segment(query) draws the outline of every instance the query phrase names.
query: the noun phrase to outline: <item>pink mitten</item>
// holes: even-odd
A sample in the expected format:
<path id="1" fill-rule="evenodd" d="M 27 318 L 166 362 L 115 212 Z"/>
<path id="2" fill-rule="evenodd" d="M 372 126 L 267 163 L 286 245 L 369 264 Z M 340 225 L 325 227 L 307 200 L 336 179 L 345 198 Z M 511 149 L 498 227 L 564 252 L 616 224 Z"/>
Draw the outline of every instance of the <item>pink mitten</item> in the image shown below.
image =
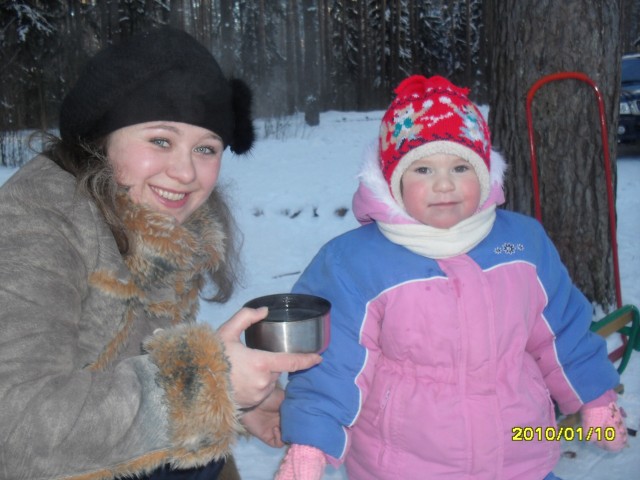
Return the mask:
<path id="1" fill-rule="evenodd" d="M 601 448 L 610 451 L 619 451 L 627 445 L 627 431 L 621 410 L 616 404 L 615 399 L 603 405 L 599 398 L 584 405 L 581 412 L 583 431 L 583 436 Z"/>
<path id="2" fill-rule="evenodd" d="M 275 477 L 275 480 L 320 480 L 324 471 L 326 462 L 324 454 L 321 450 L 311 446 L 294 444 L 289 449 Z"/>

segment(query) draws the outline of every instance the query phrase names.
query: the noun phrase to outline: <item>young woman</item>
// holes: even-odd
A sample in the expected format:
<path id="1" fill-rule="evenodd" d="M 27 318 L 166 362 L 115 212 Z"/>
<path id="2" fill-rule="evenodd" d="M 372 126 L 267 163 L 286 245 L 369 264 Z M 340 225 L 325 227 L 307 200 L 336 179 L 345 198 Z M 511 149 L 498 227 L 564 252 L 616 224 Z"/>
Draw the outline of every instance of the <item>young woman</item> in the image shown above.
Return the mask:
<path id="1" fill-rule="evenodd" d="M 195 323 L 201 293 L 214 302 L 227 300 L 236 280 L 236 250 L 232 217 L 216 185 L 224 149 L 229 146 L 237 155 L 249 151 L 254 140 L 250 89 L 239 80 L 226 80 L 212 55 L 185 32 L 166 28 L 141 34 L 94 55 L 63 102 L 60 114 L 60 138 L 52 139 L 45 152 L 28 163 L 0 188 L 0 404 L 0 477 L 7 479 L 108 479 L 126 476 L 155 479 L 216 478 L 237 435 L 246 429 L 274 447 L 280 445 L 278 408 L 284 393 L 275 387 L 280 372 L 308 368 L 321 360 L 317 355 L 274 354 L 247 349 L 239 340 L 244 328 L 266 316 L 266 310 L 243 309 L 216 331 L 205 324 Z"/>

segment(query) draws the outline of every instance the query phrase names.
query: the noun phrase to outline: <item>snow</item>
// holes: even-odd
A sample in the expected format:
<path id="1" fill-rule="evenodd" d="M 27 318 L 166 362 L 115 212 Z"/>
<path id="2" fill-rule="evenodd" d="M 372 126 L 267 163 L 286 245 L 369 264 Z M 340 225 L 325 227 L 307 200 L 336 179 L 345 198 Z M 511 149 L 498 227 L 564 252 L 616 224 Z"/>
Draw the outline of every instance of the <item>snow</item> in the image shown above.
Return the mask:
<path id="1" fill-rule="evenodd" d="M 334 112 L 322 113 L 320 125 L 316 127 L 305 127 L 302 115 L 258 122 L 259 138 L 251 155 L 239 158 L 227 151 L 223 164 L 221 179 L 244 236 L 243 259 L 245 266 L 244 282 L 226 305 L 211 305 L 203 302 L 199 318 L 217 326 L 233 314 L 247 301 L 258 296 L 288 291 L 320 246 L 333 237 L 358 225 L 351 213 L 351 197 L 357 185 L 356 175 L 361 161 L 364 148 L 375 138 L 382 112 Z M 618 237 L 623 304 L 640 305 L 640 283 L 635 275 L 640 274 L 640 252 L 637 241 L 640 236 L 640 197 L 634 193 L 640 183 L 640 153 L 618 158 L 618 196 L 617 203 Z M 617 455 L 577 441 L 562 443 L 563 455 L 554 472 L 565 480 L 589 479 L 636 478 L 640 469 L 639 438 L 630 436 L 630 446 Z M 256 439 L 239 439 L 234 451 L 243 480 L 264 480 L 272 478 L 284 451 L 266 446 Z M 628 427 L 638 430 L 640 421 L 640 353 L 634 353 L 622 377 L 625 392 L 618 402 L 626 410 Z M 328 480 L 347 479 L 344 470 L 328 467 L 323 479 Z M 0 167 L 0 183 L 4 182 L 17 169 Z M 346 215 L 339 214 L 346 209 Z"/>

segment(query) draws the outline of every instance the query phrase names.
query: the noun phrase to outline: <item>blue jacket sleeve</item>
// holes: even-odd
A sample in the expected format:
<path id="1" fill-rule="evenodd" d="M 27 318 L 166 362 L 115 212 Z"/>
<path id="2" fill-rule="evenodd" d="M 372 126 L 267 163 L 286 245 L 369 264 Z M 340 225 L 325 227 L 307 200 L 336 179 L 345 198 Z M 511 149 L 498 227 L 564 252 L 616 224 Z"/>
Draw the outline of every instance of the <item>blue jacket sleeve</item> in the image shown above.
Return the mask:
<path id="1" fill-rule="evenodd" d="M 539 229 L 538 236 L 539 247 L 535 250 L 540 253 L 537 260 L 538 276 L 547 297 L 547 302 L 540 319 L 536 323 L 527 348 L 534 356 L 544 376 L 547 386 L 563 413 L 574 413 L 585 403 L 595 399 L 618 384 L 619 377 L 613 365 L 608 358 L 606 342 L 598 335 L 590 331 L 593 314 L 593 308 L 585 297 L 574 285 L 556 249 L 542 228 L 536 223 Z"/>
<path id="2" fill-rule="evenodd" d="M 331 243 L 322 249 L 303 273 L 293 289 L 294 292 L 318 295 L 331 301 L 331 336 L 329 348 L 323 353 L 323 362 L 308 370 L 291 374 L 286 388 L 286 396 L 281 408 L 281 419 L 282 437 L 285 442 L 315 446 L 336 459 L 342 459 L 349 441 L 347 427 L 353 424 L 358 414 L 361 400 L 361 392 L 354 381 L 365 364 L 367 352 L 359 343 L 360 329 L 365 312 L 366 304 L 356 282 L 351 279 L 347 268 L 343 267 L 340 248 L 333 248 Z"/>

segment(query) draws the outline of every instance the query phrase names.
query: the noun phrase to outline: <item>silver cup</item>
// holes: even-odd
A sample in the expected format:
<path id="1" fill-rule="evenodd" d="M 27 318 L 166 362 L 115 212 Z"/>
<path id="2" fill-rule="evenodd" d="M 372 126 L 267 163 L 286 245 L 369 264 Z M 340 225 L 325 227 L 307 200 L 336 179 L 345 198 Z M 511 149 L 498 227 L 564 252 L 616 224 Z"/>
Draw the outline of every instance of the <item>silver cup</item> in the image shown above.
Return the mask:
<path id="1" fill-rule="evenodd" d="M 321 353 L 328 347 L 330 339 L 330 313 L 331 305 L 329 301 L 323 298 L 311 295 L 287 293 L 268 295 L 254 299 L 246 303 L 245 307 L 256 308 L 265 306 L 269 308 L 269 312 L 266 318 L 252 325 L 245 330 L 245 342 L 247 347 L 274 352 L 299 353 Z"/>

